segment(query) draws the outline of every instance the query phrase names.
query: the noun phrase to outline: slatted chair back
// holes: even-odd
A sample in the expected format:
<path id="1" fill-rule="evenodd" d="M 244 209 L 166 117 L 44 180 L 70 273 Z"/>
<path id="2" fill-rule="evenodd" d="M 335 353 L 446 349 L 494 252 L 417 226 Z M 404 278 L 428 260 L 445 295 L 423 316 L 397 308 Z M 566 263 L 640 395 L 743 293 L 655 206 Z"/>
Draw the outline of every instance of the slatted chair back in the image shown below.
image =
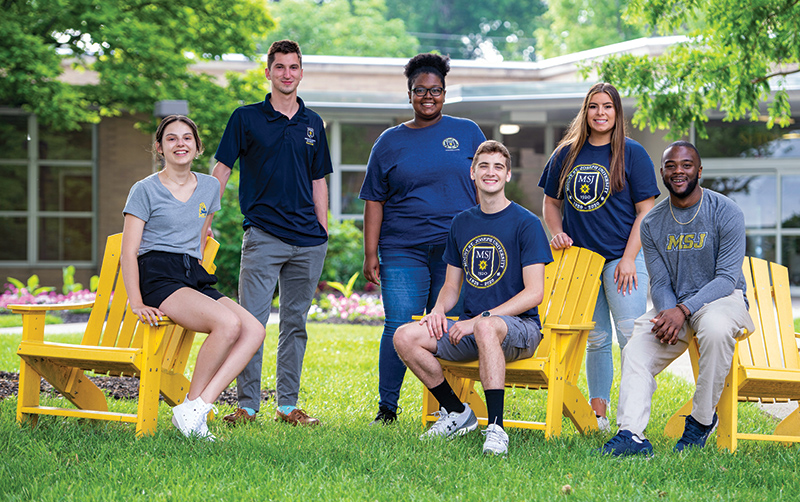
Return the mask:
<path id="1" fill-rule="evenodd" d="M 755 332 L 739 344 L 739 363 L 745 366 L 800 370 L 800 359 L 794 329 L 794 320 L 792 311 L 789 276 L 787 267 L 758 258 L 753 257 L 744 259 L 743 270 L 747 283 L 747 291 L 750 313 L 756 327 Z"/>
<path id="2" fill-rule="evenodd" d="M 586 249 L 574 246 L 563 250 L 551 249 L 554 261 L 545 267 L 544 295 L 539 311 L 543 328 L 544 337 L 534 357 L 544 357 L 549 353 L 552 336 L 548 336 L 549 325 L 579 325 L 592 322 L 599 287 L 598 268 L 601 273 L 604 260 L 601 256 Z"/>

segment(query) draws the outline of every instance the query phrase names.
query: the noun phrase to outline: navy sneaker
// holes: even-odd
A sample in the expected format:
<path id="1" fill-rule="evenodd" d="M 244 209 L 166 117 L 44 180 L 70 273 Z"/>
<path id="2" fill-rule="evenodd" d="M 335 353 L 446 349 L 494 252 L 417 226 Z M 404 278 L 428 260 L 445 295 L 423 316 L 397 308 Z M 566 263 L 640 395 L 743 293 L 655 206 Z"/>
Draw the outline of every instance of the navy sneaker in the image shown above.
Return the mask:
<path id="1" fill-rule="evenodd" d="M 646 439 L 640 439 L 630 431 L 626 430 L 621 430 L 601 448 L 600 453 L 605 455 L 622 456 L 639 454 L 652 455 L 653 451 L 651 443 Z"/>
<path id="2" fill-rule="evenodd" d="M 682 436 L 673 449 L 675 452 L 682 452 L 684 449 L 696 447 L 703 448 L 707 440 L 710 435 L 716 428 L 718 424 L 718 417 L 715 412 L 711 424 L 707 426 L 701 424 L 690 415 L 686 416 L 685 429 Z"/>

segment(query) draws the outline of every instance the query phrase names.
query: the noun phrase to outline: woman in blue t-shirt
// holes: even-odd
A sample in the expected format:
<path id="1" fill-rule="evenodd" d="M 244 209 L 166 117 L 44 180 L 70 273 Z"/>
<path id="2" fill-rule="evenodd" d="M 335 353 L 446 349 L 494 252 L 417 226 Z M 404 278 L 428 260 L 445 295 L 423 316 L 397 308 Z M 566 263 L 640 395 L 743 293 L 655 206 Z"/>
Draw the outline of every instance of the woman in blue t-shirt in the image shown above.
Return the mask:
<path id="1" fill-rule="evenodd" d="M 142 321 L 157 326 L 160 316 L 167 315 L 178 324 L 190 330 L 208 334 L 198 353 L 190 387 L 184 401 L 173 408 L 173 424 L 186 436 L 195 436 L 210 440 L 214 439 L 207 426 L 206 417 L 219 395 L 241 371 L 264 341 L 265 327 L 243 308 L 213 288 L 217 280 L 200 265 L 207 234 L 214 212 L 220 209 L 220 186 L 215 177 L 191 171 L 192 162 L 203 150 L 195 122 L 184 116 L 172 115 L 163 119 L 156 132 L 155 152 L 164 165 L 162 170 L 136 183 L 131 189 L 124 210 L 124 223 L 120 264 L 131 310 Z"/>
<path id="2" fill-rule="evenodd" d="M 431 54 L 418 54 L 405 65 L 409 99 L 414 112 L 414 118 L 383 132 L 372 148 L 363 185 L 359 197 L 365 201 L 364 220 L 364 275 L 369 282 L 380 284 L 386 316 L 379 354 L 379 411 L 373 423 L 390 423 L 396 419 L 399 395 L 406 368 L 395 352 L 393 338 L 395 330 L 416 315 L 432 308 L 445 279 L 446 265 L 442 259 L 451 220 L 458 213 L 476 204 L 476 191 L 470 176 L 471 157 L 485 138 L 479 127 L 473 121 L 447 116 L 442 113 L 445 96 L 445 77 L 449 70 L 449 58 Z M 451 313 L 459 315 L 461 307 L 459 303 Z"/>
<path id="3" fill-rule="evenodd" d="M 543 217 L 552 235 L 551 245 L 558 250 L 575 244 L 601 254 L 606 260 L 594 316 L 596 326 L 588 337 L 586 368 L 591 405 L 597 416 L 599 429 L 607 431 L 611 428 L 606 414 L 613 377 L 611 313 L 620 347 L 624 347 L 632 332 L 635 319 L 645 313 L 649 278 L 642 255 L 639 229 L 641 221 L 654 204 L 655 197 L 659 195 L 653 163 L 642 146 L 626 136 L 622 105 L 618 91 L 608 83 L 597 83 L 590 89 L 579 112 L 549 160 L 538 185 L 544 188 Z"/>

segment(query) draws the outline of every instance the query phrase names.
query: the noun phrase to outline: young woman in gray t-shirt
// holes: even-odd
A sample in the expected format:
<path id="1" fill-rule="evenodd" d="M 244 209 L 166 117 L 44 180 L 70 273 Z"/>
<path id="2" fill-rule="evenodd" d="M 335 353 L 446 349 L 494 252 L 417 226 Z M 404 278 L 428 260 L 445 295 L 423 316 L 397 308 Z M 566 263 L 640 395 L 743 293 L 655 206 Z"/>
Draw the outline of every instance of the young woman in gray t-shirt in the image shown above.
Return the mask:
<path id="1" fill-rule="evenodd" d="M 163 314 L 182 326 L 208 335 L 198 353 L 189 391 L 184 401 L 173 408 L 173 424 L 185 435 L 215 440 L 207 428 L 206 417 L 219 395 L 242 370 L 263 342 L 265 335 L 264 326 L 242 307 L 213 288 L 217 278 L 206 272 L 200 263 L 207 235 L 214 213 L 220 209 L 220 185 L 214 177 L 191 171 L 192 162 L 203 150 L 195 122 L 184 116 L 172 115 L 163 119 L 156 133 L 155 152 L 164 165 L 162 170 L 138 182 L 132 187 L 124 211 L 124 225 L 120 263 L 132 311 L 141 321 L 154 325 Z"/>

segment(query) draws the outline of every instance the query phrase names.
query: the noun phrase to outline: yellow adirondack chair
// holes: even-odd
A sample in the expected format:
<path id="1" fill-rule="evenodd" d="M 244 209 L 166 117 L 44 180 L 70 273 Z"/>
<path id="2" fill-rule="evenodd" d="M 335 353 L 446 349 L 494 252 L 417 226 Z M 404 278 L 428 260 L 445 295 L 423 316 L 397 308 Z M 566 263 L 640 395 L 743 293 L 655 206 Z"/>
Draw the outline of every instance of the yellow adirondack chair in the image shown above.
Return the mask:
<path id="1" fill-rule="evenodd" d="M 544 296 L 539 311 L 543 326 L 543 340 L 532 358 L 506 363 L 506 386 L 548 390 L 545 422 L 524 421 L 504 419 L 504 426 L 543 430 L 547 438 L 561 435 L 562 413 L 569 418 L 580 432 L 597 429 L 596 418 L 588 402 L 576 385 L 584 355 L 588 334 L 594 326 L 592 319 L 598 293 L 604 260 L 599 254 L 574 246 L 565 250 L 552 250 L 554 261 L 545 267 Z M 460 363 L 440 360 L 447 380 L 461 400 L 469 403 L 481 424 L 487 425 L 487 411 L 484 401 L 474 389 L 474 382 L 480 379 L 478 362 Z M 432 413 L 439 410 L 437 401 L 425 387 L 423 397 L 422 425 L 438 420 Z"/>
<path id="2" fill-rule="evenodd" d="M 181 403 L 189 389 L 189 380 L 183 375 L 196 333 L 175 324 L 166 317 L 155 327 L 141 323 L 131 311 L 119 266 L 122 234 L 108 236 L 95 302 L 76 305 L 9 305 L 10 311 L 23 315 L 23 336 L 17 352 L 21 359 L 17 412 L 17 422 L 37 422 L 39 415 L 67 416 L 136 423 L 136 435 L 151 434 L 156 431 L 159 392 L 171 406 Z M 138 376 L 140 380 L 137 414 L 109 412 L 105 395 L 86 375 L 86 371 L 117 376 Z M 80 345 L 44 341 L 44 318 L 47 310 L 93 308 Z M 40 376 L 46 380 L 77 408 L 40 407 Z M 210 237 L 205 247 L 203 265 L 212 274 L 215 270 L 214 259 L 220 244 Z"/>
<path id="3" fill-rule="evenodd" d="M 735 452 L 739 439 L 786 442 L 800 442 L 800 411 L 796 409 L 777 426 L 773 434 L 754 434 L 738 432 L 738 403 L 746 401 L 768 403 L 800 400 L 800 358 L 798 354 L 797 335 L 794 329 L 787 267 L 757 258 L 744 257 L 743 270 L 746 281 L 750 314 L 756 327 L 755 332 L 745 339 L 739 338 L 734 355 L 731 371 L 726 379 L 724 389 L 717 407 L 719 422 L 717 433 L 717 447 Z M 672 437 L 680 437 L 684 428 L 684 416 L 691 413 L 692 403 L 690 399 L 668 422 L 665 428 L 665 434 Z M 688 348 L 696 381 L 698 371 L 699 351 L 696 338 L 693 337 Z"/>

